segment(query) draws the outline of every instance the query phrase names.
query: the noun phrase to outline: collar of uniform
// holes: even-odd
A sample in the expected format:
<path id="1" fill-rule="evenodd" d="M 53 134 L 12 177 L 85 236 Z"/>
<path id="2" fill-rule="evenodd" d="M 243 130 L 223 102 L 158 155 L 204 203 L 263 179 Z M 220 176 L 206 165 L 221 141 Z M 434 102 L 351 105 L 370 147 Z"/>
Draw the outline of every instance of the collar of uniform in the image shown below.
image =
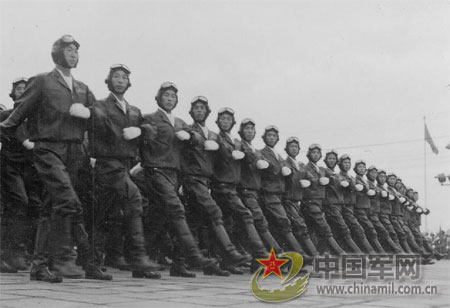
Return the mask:
<path id="1" fill-rule="evenodd" d="M 159 107 L 158 108 L 167 118 L 172 125 L 173 127 L 175 124 L 175 120 L 173 114 L 171 113 L 166 112 L 165 110 Z"/>
<path id="2" fill-rule="evenodd" d="M 288 159 L 292 161 L 293 162 L 296 169 L 299 170 L 299 166 L 300 166 L 299 162 L 295 159 L 288 155 Z"/>
<path id="3" fill-rule="evenodd" d="M 254 152 L 255 152 L 255 149 L 252 144 L 243 139 L 241 139 L 241 142 L 246 145 Z"/>
<path id="4" fill-rule="evenodd" d="M 55 67 L 55 69 L 60 75 L 63 79 L 70 90 L 73 91 L 73 77 L 71 73 L 69 77 L 67 77 L 65 76 L 62 71 Z"/>
<path id="5" fill-rule="evenodd" d="M 121 100 L 112 92 L 111 93 L 112 95 L 121 108 L 121 109 L 126 115 L 126 103 L 125 99 Z"/>

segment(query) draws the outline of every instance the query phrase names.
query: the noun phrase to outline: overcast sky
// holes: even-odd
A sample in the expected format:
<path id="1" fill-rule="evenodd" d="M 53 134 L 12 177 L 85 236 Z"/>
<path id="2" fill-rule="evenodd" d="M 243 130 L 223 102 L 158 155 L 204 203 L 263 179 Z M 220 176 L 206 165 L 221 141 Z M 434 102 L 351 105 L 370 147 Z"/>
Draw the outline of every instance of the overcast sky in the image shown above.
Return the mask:
<path id="1" fill-rule="evenodd" d="M 190 123 L 188 112 L 191 99 L 197 95 L 207 95 L 213 112 L 207 123 L 211 129 L 216 130 L 215 120 L 217 109 L 226 106 L 235 108 L 237 121 L 249 116 L 257 122 L 256 146 L 262 147 L 261 136 L 265 125 L 274 124 L 281 129 L 281 139 L 277 148 L 282 154 L 286 138 L 293 135 L 300 137 L 302 150 L 298 159 L 306 163 L 305 150 L 310 143 L 320 143 L 325 149 L 336 148 L 340 154 L 349 153 L 353 159 L 365 159 L 367 163 L 397 173 L 407 185 L 419 190 L 422 198 L 419 203 L 425 205 L 425 181 L 427 185 L 427 206 L 432 211 L 428 219 L 428 229 L 450 228 L 450 186 L 440 186 L 434 176 L 442 172 L 450 173 L 450 151 L 444 148 L 450 141 L 450 92 L 449 63 L 450 53 L 449 2 L 437 0 L 427 1 L 317 1 L 17 1 L 1 1 L 1 49 L 0 102 L 10 107 L 12 103 L 8 96 L 13 78 L 51 71 L 54 66 L 50 54 L 52 43 L 64 34 L 72 34 L 81 45 L 79 67 L 72 72 L 75 78 L 86 83 L 100 100 L 108 94 L 104 80 L 112 63 L 123 63 L 130 67 L 132 86 L 126 94 L 128 101 L 146 113 L 156 110 L 154 96 L 161 82 L 172 81 L 179 86 L 179 104 L 174 114 Z M 424 178 L 424 115 L 431 134 L 440 151 L 436 156 L 427 145 L 427 172 Z"/>

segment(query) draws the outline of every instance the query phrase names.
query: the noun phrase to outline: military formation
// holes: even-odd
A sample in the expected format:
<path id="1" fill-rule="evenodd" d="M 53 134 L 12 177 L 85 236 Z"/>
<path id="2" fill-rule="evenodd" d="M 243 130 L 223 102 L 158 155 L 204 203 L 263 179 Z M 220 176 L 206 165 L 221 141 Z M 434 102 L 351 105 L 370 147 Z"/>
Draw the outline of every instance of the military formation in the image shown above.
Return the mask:
<path id="1" fill-rule="evenodd" d="M 324 151 L 319 144 L 309 145 L 307 153 L 308 164 L 299 163 L 300 141 L 296 136 L 285 141 L 286 160 L 275 150 L 279 137 L 279 129 L 273 125 L 266 127 L 262 136 L 265 147 L 259 151 L 252 145 L 256 132 L 256 122 L 248 117 L 237 125 L 240 139 L 235 139 L 231 133 L 236 124 L 235 111 L 227 106 L 216 113 L 217 133 L 206 127 L 205 122 L 212 112 L 206 97 L 198 96 L 192 99 L 189 113 L 193 121 L 190 125 L 172 114 L 178 103 L 178 86 L 171 82 L 162 83 L 155 97 L 158 109 L 152 114 L 144 114 L 124 98 L 130 84 L 130 68 L 123 64 L 111 65 L 105 82 L 111 94 L 106 99 L 96 100 L 88 86 L 72 77 L 71 70 L 77 67 L 80 44 L 71 35 L 64 35 L 53 44 L 51 55 L 56 67 L 52 72 L 13 81 L 11 95 L 15 107 L 0 112 L 1 152 L 1 272 L 30 271 L 30 279 L 54 283 L 77 278 L 111 280 L 107 266 L 130 272 L 134 278 L 158 279 L 163 268 L 170 267 L 170 276 L 195 277 L 191 269 L 200 268 L 205 275 L 227 276 L 243 274 L 245 265 L 253 272 L 260 266 L 256 259 L 267 258 L 272 249 L 277 253 L 292 251 L 300 253 L 308 263 L 327 252 L 334 255 L 357 254 L 419 254 L 424 265 L 442 257 L 429 243 L 420 231 L 421 217 L 430 213 L 418 205 L 418 192 L 404 185 L 401 179 L 396 175 L 334 151 Z M 326 168 L 317 165 L 322 158 Z"/>

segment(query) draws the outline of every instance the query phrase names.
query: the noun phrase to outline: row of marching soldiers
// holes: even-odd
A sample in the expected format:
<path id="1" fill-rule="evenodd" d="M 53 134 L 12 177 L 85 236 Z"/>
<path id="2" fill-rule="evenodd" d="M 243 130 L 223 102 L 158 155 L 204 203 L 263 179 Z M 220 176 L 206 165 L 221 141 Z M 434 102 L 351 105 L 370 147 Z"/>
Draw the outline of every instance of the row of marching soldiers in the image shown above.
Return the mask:
<path id="1" fill-rule="evenodd" d="M 163 265 L 169 265 L 171 276 L 196 277 L 190 269 L 201 268 L 204 274 L 224 276 L 243 273 L 241 265 L 249 265 L 252 272 L 258 268 L 257 259 L 266 258 L 271 248 L 277 253 L 292 251 L 300 253 L 308 261 L 326 252 L 338 255 L 353 254 L 413 253 L 422 255 L 424 263 L 430 263 L 432 257 L 441 258 L 420 233 L 420 216 L 429 213 L 417 205 L 418 193 L 405 187 L 395 175 L 358 161 L 354 162 L 355 179 L 349 174 L 352 164 L 350 156 L 330 151 L 324 154 L 325 169 L 316 165 L 322 158 L 322 148 L 317 143 L 309 146 L 306 165 L 297 161 L 301 142 L 295 137 L 288 138 L 285 148 L 287 159 L 283 159 L 274 149 L 280 138 L 277 126 L 266 126 L 263 136 L 265 147 L 258 151 L 251 145 L 256 133 L 256 122 L 248 118 L 239 123 L 239 141 L 230 134 L 235 124 L 235 113 L 230 107 L 218 110 L 216 123 L 220 133 L 215 133 L 204 125 L 211 112 L 207 98 L 200 96 L 192 99 L 190 113 L 194 123 L 189 125 L 172 114 L 178 103 L 178 87 L 172 82 L 163 83 L 156 94 L 157 112 L 145 115 L 126 101 L 124 96 L 130 85 L 130 69 L 122 64 L 111 66 L 106 81 L 110 94 L 104 100 L 97 100 L 85 84 L 73 78 L 70 71 L 78 65 L 79 42 L 67 34 L 54 43 L 51 54 L 56 67 L 53 71 L 13 83 L 12 97 L 15 102 L 13 109 L 1 112 L 2 239 L 1 272 L 12 272 L 28 269 L 31 262 L 30 279 L 51 282 L 61 282 L 63 278 L 112 279 L 105 265 L 133 272 L 131 277 L 158 279 Z"/>

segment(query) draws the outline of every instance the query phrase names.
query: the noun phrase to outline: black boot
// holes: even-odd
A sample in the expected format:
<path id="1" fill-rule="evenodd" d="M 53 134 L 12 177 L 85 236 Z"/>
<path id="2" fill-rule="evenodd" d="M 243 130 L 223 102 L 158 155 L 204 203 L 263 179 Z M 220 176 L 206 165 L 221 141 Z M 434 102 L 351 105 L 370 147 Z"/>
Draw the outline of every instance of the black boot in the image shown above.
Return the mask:
<path id="1" fill-rule="evenodd" d="M 356 244 L 353 240 L 350 234 L 349 234 L 345 236 L 344 239 L 345 244 L 349 247 L 352 253 L 361 254 L 359 255 L 363 254 L 359 247 Z"/>
<path id="2" fill-rule="evenodd" d="M 268 230 L 266 230 L 264 231 L 259 233 L 262 240 L 267 250 L 271 251 L 272 247 L 277 255 L 282 253 L 282 250 L 279 244 Z"/>
<path id="3" fill-rule="evenodd" d="M 315 257 L 321 254 L 319 253 L 311 239 L 308 237 L 309 238 L 304 238 L 303 241 L 304 244 L 309 253 L 312 257 Z"/>
<path id="4" fill-rule="evenodd" d="M 204 257 L 201 253 L 189 228 L 184 218 L 173 220 L 173 224 L 178 235 L 180 243 L 185 247 L 186 253 L 186 262 L 188 266 L 194 268 L 197 267 L 202 267 L 210 265 L 217 263 L 217 260 Z"/>
<path id="5" fill-rule="evenodd" d="M 400 242 L 403 249 L 405 253 L 412 254 L 414 254 L 409 246 L 407 241 L 406 239 L 402 239 Z"/>
<path id="6" fill-rule="evenodd" d="M 195 278 L 197 274 L 187 271 L 184 261 L 180 262 L 176 262 L 171 265 L 170 272 L 170 276 L 176 277 Z"/>
<path id="7" fill-rule="evenodd" d="M 212 227 L 216 235 L 217 240 L 219 241 L 224 250 L 226 254 L 225 256 L 227 264 L 239 265 L 246 262 L 248 262 L 252 259 L 246 256 L 239 253 L 234 245 L 231 241 L 226 230 L 223 225 L 217 225 Z"/>
<path id="8" fill-rule="evenodd" d="M 130 244 L 131 268 L 136 272 L 149 270 L 150 271 L 158 270 L 162 267 L 154 262 L 150 260 L 146 253 L 145 244 L 145 240 L 143 234 L 143 225 L 141 217 L 133 217 L 133 218 L 126 220 L 127 226 L 126 224 L 127 237 Z M 137 276 L 141 276 L 138 273 Z"/>
<path id="9" fill-rule="evenodd" d="M 60 275 L 53 273 L 49 270 L 47 266 L 43 265 L 34 265 L 33 263 L 30 273 L 30 280 L 35 281 L 42 281 L 52 283 L 59 283 L 63 281 L 63 279 Z"/>
<path id="10" fill-rule="evenodd" d="M 119 269 L 119 270 L 130 271 L 132 267 L 126 260 L 124 256 L 124 246 L 123 227 L 123 223 L 115 221 L 113 222 L 109 222 L 107 226 L 108 231 L 106 234 L 105 261 L 105 265 L 108 266 Z"/>
<path id="11" fill-rule="evenodd" d="M 255 227 L 253 222 L 246 222 L 245 225 L 245 229 L 247 233 L 251 251 L 253 258 L 263 258 L 268 256 L 268 253 L 264 246 L 264 245 Z"/>
<path id="12" fill-rule="evenodd" d="M 63 217 L 57 215 L 50 221 L 51 231 L 49 235 L 49 243 L 52 259 L 51 271 L 54 273 L 66 278 L 75 279 L 79 279 L 84 277 L 84 273 L 80 268 L 76 266 L 76 259 L 77 255 L 74 249 L 74 244 L 72 240 L 72 217 L 68 215 Z"/>
<path id="13" fill-rule="evenodd" d="M 393 250 L 395 254 L 399 254 L 403 253 L 403 250 L 389 237 L 388 236 L 385 240 L 388 246 Z"/>
<path id="14" fill-rule="evenodd" d="M 4 260 L 0 260 L 0 273 L 17 273 L 18 271 L 18 270 L 10 265 Z"/>
<path id="15" fill-rule="evenodd" d="M 135 278 L 139 278 L 156 279 L 160 279 L 161 277 L 162 276 L 158 273 L 150 270 L 142 270 L 138 271 L 133 271 L 132 273 L 132 277 Z"/>
<path id="16" fill-rule="evenodd" d="M 231 273 L 225 270 L 223 270 L 216 264 L 213 264 L 203 267 L 203 271 L 204 275 L 215 276 L 230 276 L 231 274 Z"/>
<path id="17" fill-rule="evenodd" d="M 328 237 L 327 239 L 327 243 L 330 249 L 338 255 L 346 255 L 345 251 L 343 250 L 335 240 L 333 237 Z"/>
<path id="18" fill-rule="evenodd" d="M 85 274 L 85 278 L 87 279 L 102 280 L 111 280 L 113 279 L 112 275 L 106 274 L 103 273 L 100 266 L 92 265 L 94 264 L 90 264 L 86 266 Z"/>
<path id="19" fill-rule="evenodd" d="M 370 243 L 371 241 L 372 246 L 375 250 L 376 252 L 380 254 L 384 254 L 385 252 L 385 251 L 382 247 L 379 241 L 377 236 L 375 235 L 370 238 Z"/>
<path id="20" fill-rule="evenodd" d="M 235 275 L 243 275 L 244 273 L 244 271 L 233 265 L 222 265 L 221 263 L 220 267 L 222 270 L 227 271 L 232 274 Z"/>

